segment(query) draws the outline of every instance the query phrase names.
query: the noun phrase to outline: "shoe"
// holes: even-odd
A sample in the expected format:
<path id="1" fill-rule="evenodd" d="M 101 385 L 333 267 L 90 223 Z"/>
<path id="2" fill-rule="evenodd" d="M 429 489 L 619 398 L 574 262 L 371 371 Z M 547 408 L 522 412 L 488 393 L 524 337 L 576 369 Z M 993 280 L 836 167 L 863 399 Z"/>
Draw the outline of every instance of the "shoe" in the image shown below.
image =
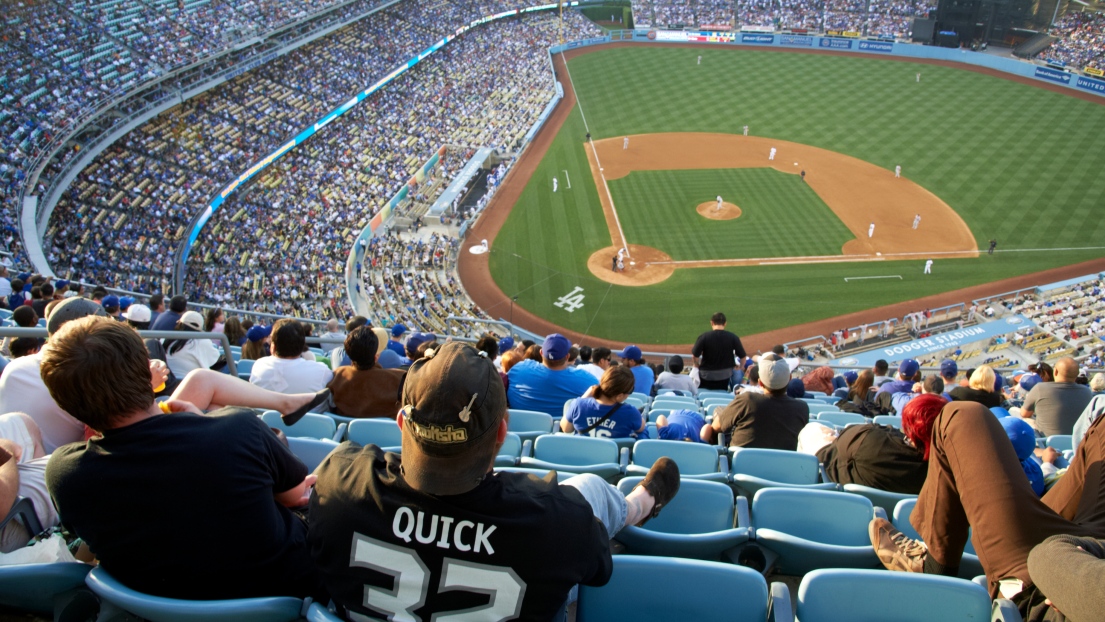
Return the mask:
<path id="1" fill-rule="evenodd" d="M 665 456 L 656 461 L 650 469 L 642 482 L 638 486 L 643 488 L 652 495 L 655 502 L 651 513 L 635 525 L 640 527 L 659 514 L 662 509 L 671 501 L 677 493 L 680 485 L 680 476 L 677 464 L 672 460 Z"/>
<path id="2" fill-rule="evenodd" d="M 875 517 L 869 525 L 869 535 L 876 554 L 884 566 L 889 570 L 919 573 L 923 572 L 924 561 L 927 555 L 927 549 L 923 543 L 908 537 L 896 528 L 888 521 L 880 517 Z"/>
<path id="3" fill-rule="evenodd" d="M 303 406 L 291 413 L 283 414 L 281 416 L 283 423 L 288 426 L 294 425 L 301 420 L 303 416 L 329 399 L 331 391 L 327 388 L 316 393 L 313 399 Z"/>

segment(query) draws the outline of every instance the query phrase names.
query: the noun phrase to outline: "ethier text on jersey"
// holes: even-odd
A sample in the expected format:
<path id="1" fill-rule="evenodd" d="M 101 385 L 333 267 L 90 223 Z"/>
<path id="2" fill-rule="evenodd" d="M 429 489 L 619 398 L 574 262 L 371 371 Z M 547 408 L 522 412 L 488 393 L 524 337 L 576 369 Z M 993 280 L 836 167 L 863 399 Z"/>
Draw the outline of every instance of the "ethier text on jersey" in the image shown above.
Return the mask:
<path id="1" fill-rule="evenodd" d="M 492 556 L 495 552 L 489 540 L 491 534 L 498 528 L 494 525 L 487 525 L 466 520 L 457 521 L 452 517 L 433 514 L 428 515 L 420 510 L 416 512 L 405 506 L 399 508 L 393 520 L 393 536 L 411 544 L 412 539 L 422 544 L 430 544 L 436 541 L 436 546 L 447 550 L 453 548 L 462 552 L 485 553 Z"/>

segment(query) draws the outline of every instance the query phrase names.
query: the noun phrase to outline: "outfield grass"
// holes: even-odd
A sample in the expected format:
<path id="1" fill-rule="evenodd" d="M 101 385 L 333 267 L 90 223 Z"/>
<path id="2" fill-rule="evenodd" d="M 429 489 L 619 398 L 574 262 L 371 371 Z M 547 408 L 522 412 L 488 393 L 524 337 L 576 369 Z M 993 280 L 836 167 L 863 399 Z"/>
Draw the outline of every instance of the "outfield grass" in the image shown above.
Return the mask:
<path id="1" fill-rule="evenodd" d="M 655 132 L 694 131 L 739 133 L 746 123 L 752 135 L 769 136 L 837 151 L 890 169 L 901 163 L 904 175 L 927 188 L 960 213 L 982 247 L 991 236 L 999 239 L 999 250 L 1021 250 L 972 259 L 937 261 L 932 276 L 922 277 L 923 261 L 680 270 L 666 282 L 646 288 L 615 287 L 592 277 L 585 266 L 589 254 L 611 244 L 582 143 L 586 130 L 578 109 L 569 117 L 493 245 L 491 273 L 507 295 L 518 295 L 518 305 L 571 329 L 608 338 L 641 343 L 690 343 L 705 327 L 710 312 L 725 311 L 737 333 L 751 334 L 1100 257 L 1101 249 L 1026 252 L 1035 249 L 1105 246 L 1105 140 L 1105 106 L 967 70 L 887 60 L 772 52 L 720 46 L 688 49 L 642 46 L 585 54 L 568 65 L 593 137 Z M 569 314 L 551 303 L 577 286 L 584 288 L 585 306 Z M 550 178 L 568 170 L 574 187 L 551 193 Z M 904 279 L 843 282 L 843 277 L 896 275 Z M 780 228 L 775 237 L 785 242 L 794 232 Z M 507 310 L 491 311 L 506 318 Z"/>
<path id="2" fill-rule="evenodd" d="M 841 254 L 843 244 L 855 237 L 816 193 L 796 175 L 788 174 L 769 168 L 638 171 L 608 183 L 627 238 L 634 243 L 657 248 L 677 260 L 695 260 Z M 714 203 L 718 195 L 741 208 L 743 214 L 735 220 L 715 221 L 699 215 L 695 207 L 704 202 Z"/>

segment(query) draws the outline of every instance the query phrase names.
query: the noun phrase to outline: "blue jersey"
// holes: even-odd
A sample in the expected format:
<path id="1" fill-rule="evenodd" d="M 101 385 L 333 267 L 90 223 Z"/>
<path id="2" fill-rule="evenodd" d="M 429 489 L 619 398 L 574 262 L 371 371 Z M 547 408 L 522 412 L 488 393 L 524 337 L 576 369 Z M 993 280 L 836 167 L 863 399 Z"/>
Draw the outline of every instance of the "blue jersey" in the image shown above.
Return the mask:
<path id="1" fill-rule="evenodd" d="M 590 387 L 597 384 L 595 377 L 586 371 L 573 367 L 553 371 L 538 361 L 526 360 L 513 366 L 508 373 L 509 382 L 508 399 L 510 408 L 529 410 L 547 413 L 555 419 L 562 418 L 564 403 L 568 400 L 582 396 Z"/>
<path id="2" fill-rule="evenodd" d="M 646 365 L 641 365 L 630 368 L 635 378 L 635 384 L 634 391 L 650 396 L 655 377 L 654 373 L 651 368 Z"/>
<path id="3" fill-rule="evenodd" d="M 688 410 L 676 410 L 666 416 L 667 425 L 658 430 L 659 439 L 683 441 L 688 440 L 694 442 L 702 442 L 699 435 L 702 428 L 706 423 L 704 417 L 699 413 Z"/>
<path id="4" fill-rule="evenodd" d="M 633 436 L 641 428 L 643 419 L 640 411 L 631 404 L 623 402 L 611 416 L 589 432 L 589 436 L 604 438 L 625 438 Z M 575 428 L 577 432 L 581 432 L 595 424 L 614 407 L 600 404 L 596 399 L 588 397 L 576 400 L 568 410 L 566 416 L 568 420 Z"/>

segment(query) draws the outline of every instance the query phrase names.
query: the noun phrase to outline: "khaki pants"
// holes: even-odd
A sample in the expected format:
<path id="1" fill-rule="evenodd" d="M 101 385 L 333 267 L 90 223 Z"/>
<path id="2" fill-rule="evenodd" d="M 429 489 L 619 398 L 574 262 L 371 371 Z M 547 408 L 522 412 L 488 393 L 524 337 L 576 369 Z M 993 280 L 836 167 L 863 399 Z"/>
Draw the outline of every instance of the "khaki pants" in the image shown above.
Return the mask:
<path id="1" fill-rule="evenodd" d="M 933 431 L 928 474 L 910 521 L 927 545 L 933 560 L 947 566 L 958 566 L 968 537 L 968 529 L 973 526 L 973 543 L 989 582 L 991 594 L 996 594 L 998 580 L 1010 577 L 1020 579 L 1027 587 L 1032 584 L 1027 568 L 1027 558 L 1032 548 L 1050 536 L 1060 534 L 1105 538 L 1105 425 L 1100 417 L 1092 425 L 1066 473 L 1041 500 L 1033 492 L 1004 430 L 992 413 L 979 403 L 956 401 L 947 405 L 936 420 Z"/>

